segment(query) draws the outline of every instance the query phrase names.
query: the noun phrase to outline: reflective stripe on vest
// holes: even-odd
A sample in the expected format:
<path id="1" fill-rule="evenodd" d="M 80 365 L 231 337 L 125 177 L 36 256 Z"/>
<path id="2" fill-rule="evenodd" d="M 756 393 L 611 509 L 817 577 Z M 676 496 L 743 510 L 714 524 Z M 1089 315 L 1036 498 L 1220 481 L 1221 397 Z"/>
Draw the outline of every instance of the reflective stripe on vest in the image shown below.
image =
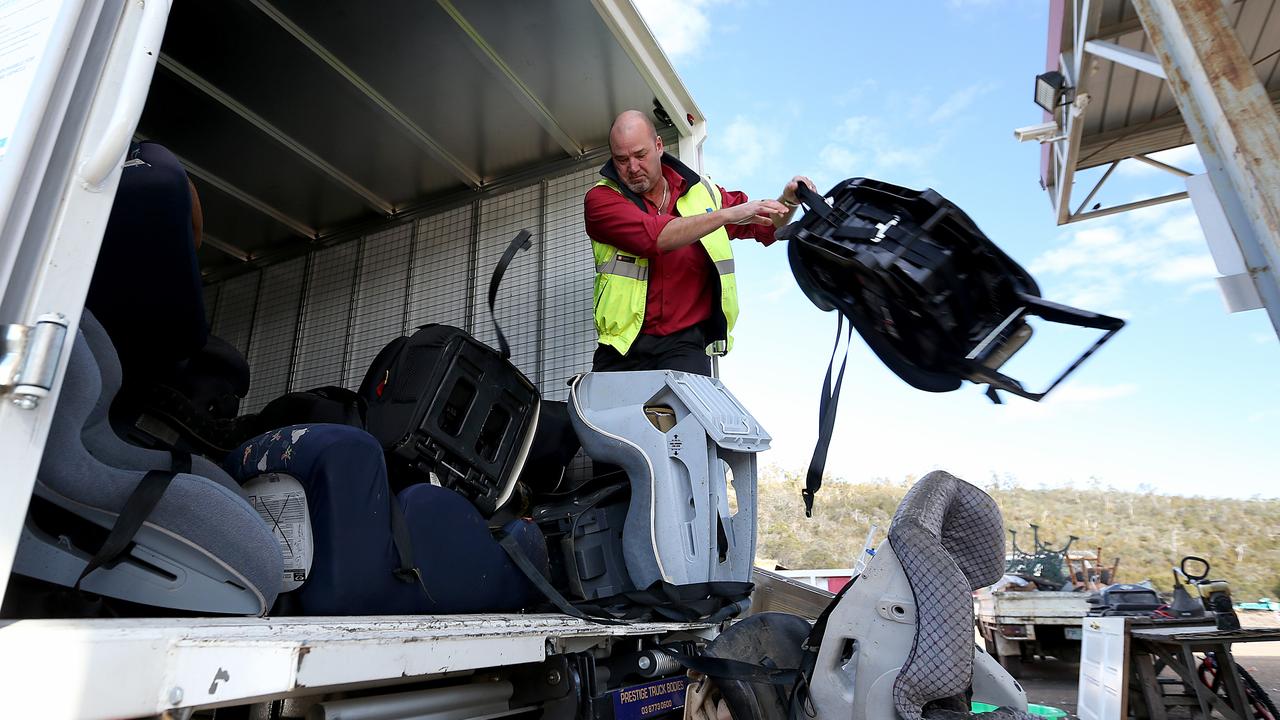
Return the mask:
<path id="1" fill-rule="evenodd" d="M 649 267 L 649 260 L 622 253 L 616 247 L 592 240 L 596 269 L 593 315 L 600 343 L 612 346 L 625 355 L 639 333 L 644 321 Z M 718 309 L 724 322 L 725 337 L 708 337 L 709 351 L 722 355 L 732 348 L 732 332 L 739 310 L 737 300 L 735 268 L 728 232 L 721 226 L 700 239 L 718 274 L 721 298 Z M 717 189 L 704 178 L 692 185 L 676 200 L 676 210 L 681 217 L 688 217 L 720 209 L 721 199 Z M 621 194 L 621 189 L 611 180 L 603 179 L 597 182 Z"/>
<path id="2" fill-rule="evenodd" d="M 642 281 L 647 281 L 649 267 L 639 265 L 636 258 L 615 252 L 612 258 L 606 262 L 596 266 L 596 272 L 602 274 L 615 275 Z"/>

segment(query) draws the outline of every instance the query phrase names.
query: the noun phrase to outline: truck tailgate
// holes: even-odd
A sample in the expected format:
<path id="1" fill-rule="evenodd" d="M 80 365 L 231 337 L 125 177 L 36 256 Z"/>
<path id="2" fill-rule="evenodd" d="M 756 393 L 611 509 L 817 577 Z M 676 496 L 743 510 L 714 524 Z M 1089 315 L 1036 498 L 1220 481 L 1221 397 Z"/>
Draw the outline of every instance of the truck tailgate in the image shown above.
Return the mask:
<path id="1" fill-rule="evenodd" d="M 980 594 L 977 611 L 983 622 L 1006 623 L 1024 623 L 1077 625 L 1088 611 L 1087 593 L 1065 592 L 1000 592 Z"/>
<path id="2" fill-rule="evenodd" d="M 679 631 L 698 633 L 711 627 L 703 624 L 661 623 L 602 625 L 559 615 L 457 615 L 447 616 L 252 618 L 21 620 L 0 623 L 0 695 L 9 709 L 31 709 L 29 716 L 91 718 L 154 715 L 176 706 L 205 706 L 259 698 L 281 697 L 305 688 L 317 690 L 419 680 L 430 675 L 541 661 L 549 654 L 585 648 L 611 637 L 655 635 Z"/>

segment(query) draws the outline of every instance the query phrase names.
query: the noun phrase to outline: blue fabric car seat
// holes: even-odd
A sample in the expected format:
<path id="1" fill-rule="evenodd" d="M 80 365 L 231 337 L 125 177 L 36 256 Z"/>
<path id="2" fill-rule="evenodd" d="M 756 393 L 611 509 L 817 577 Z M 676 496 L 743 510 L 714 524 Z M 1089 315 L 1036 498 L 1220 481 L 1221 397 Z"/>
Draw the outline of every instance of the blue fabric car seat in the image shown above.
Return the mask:
<path id="1" fill-rule="evenodd" d="M 174 475 L 123 550 L 104 565 L 83 574 L 147 474 L 172 470 L 175 461 L 168 452 L 143 449 L 124 442 L 111 428 L 107 414 L 120 383 L 120 367 L 110 340 L 87 310 L 77 336 L 40 467 L 30 512 L 22 534 L 14 568 L 17 573 L 48 582 L 145 605 L 197 613 L 260 615 L 271 609 L 280 588 L 281 556 L 270 530 L 240 494 L 237 484 L 214 464 L 200 457 L 189 458 L 190 468 Z"/>
<path id="2" fill-rule="evenodd" d="M 312 565 L 301 587 L 285 596 L 281 611 L 307 615 L 422 614 L 514 611 L 528 606 L 540 597 L 493 537 L 485 519 L 464 496 L 452 490 L 428 484 L 411 485 L 394 496 L 390 492 L 382 447 L 371 434 L 346 424 L 293 425 L 258 436 L 230 453 L 224 467 L 242 484 L 266 473 L 288 474 L 304 487 L 314 543 Z M 541 532 L 532 522 L 517 518 L 503 528 L 539 567 L 547 566 L 547 548 Z M 401 512 L 408 542 L 396 538 L 392 502 Z M 411 553 L 407 568 L 403 553 Z"/>

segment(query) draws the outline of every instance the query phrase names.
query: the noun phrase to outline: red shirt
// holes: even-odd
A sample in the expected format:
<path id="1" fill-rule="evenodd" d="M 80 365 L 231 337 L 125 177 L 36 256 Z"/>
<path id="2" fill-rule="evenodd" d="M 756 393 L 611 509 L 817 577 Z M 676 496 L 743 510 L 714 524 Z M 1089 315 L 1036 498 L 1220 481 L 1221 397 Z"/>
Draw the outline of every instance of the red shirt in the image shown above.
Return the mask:
<path id="1" fill-rule="evenodd" d="M 619 193 L 605 186 L 594 186 L 585 196 L 585 223 L 587 234 L 594 240 L 616 247 L 623 252 L 650 259 L 646 305 L 642 333 L 661 336 L 670 335 L 698 324 L 710 318 L 714 304 L 720 301 L 712 296 L 717 285 L 714 278 L 715 269 L 703 245 L 699 242 L 664 253 L 657 249 L 657 238 L 667 223 L 677 216 L 675 202 L 686 190 L 685 179 L 675 170 L 664 163 L 662 171 L 671 189 L 667 212 L 660 212 L 656 205 L 645 198 L 645 211 Z M 725 227 L 731 239 L 754 239 L 767 246 L 775 241 L 773 225 L 731 225 Z M 746 193 L 726 191 L 721 187 L 722 207 L 731 207 L 749 201 Z"/>

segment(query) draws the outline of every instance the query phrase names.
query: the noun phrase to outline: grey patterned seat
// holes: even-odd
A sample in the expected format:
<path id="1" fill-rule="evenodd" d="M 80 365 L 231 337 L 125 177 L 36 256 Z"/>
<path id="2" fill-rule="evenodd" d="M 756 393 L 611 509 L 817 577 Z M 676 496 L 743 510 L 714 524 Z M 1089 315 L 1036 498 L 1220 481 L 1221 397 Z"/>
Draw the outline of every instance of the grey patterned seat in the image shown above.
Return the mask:
<path id="1" fill-rule="evenodd" d="M 934 711 L 968 714 L 967 691 L 972 687 L 974 700 L 1007 707 L 1006 717 L 1025 717 L 1026 699 L 1021 689 L 989 655 L 975 648 L 971 591 L 998 581 L 1004 566 L 1003 520 L 998 508 L 987 493 L 942 471 L 930 472 L 908 491 L 894 517 L 887 537 L 868 566 L 831 613 L 810 683 L 813 701 L 819 718 L 893 719 L 918 720 Z"/>
<path id="2" fill-rule="evenodd" d="M 238 485 L 211 461 L 194 456 L 190 472 L 175 475 L 119 560 L 95 569 L 84 577 L 80 587 L 89 592 L 145 605 L 202 613 L 261 615 L 269 610 L 281 587 L 282 561 L 278 544 L 267 525 L 241 495 Z M 107 413 L 120 384 L 120 368 L 113 347 L 100 325 L 86 312 L 76 339 L 36 483 L 32 507 L 22 533 L 14 570 L 23 575 L 69 587 L 73 586 L 146 472 L 170 469 L 170 453 L 139 448 L 122 441 L 111 428 Z"/>

